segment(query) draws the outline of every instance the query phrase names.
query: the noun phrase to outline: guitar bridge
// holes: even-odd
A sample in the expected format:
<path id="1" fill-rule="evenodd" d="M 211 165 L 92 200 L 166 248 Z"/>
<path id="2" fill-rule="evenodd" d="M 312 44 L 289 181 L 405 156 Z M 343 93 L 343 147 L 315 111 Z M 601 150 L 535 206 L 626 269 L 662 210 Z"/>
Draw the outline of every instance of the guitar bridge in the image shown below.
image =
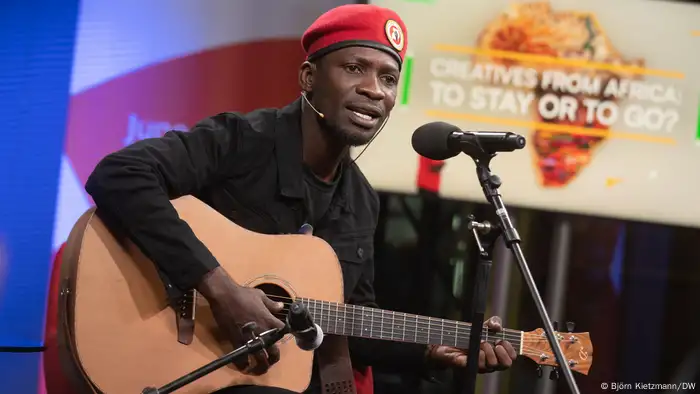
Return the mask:
<path id="1" fill-rule="evenodd" d="M 189 290 L 180 298 L 176 304 L 175 313 L 176 311 L 176 317 L 178 336 L 178 342 L 188 345 L 193 341 L 195 321 L 196 298 L 197 294 L 195 290 Z"/>

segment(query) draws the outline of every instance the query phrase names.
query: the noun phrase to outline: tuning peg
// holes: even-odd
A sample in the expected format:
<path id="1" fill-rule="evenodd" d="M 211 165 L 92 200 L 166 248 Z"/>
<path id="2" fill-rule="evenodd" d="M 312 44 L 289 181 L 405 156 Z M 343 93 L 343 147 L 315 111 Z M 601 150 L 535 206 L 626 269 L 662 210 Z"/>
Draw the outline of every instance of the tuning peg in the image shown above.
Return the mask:
<path id="1" fill-rule="evenodd" d="M 558 323 L 557 321 L 553 321 L 552 323 L 553 329 L 554 331 L 558 331 Z"/>
<path id="2" fill-rule="evenodd" d="M 568 332 L 572 332 L 574 331 L 575 323 L 571 321 L 570 321 L 566 323 L 567 329 Z"/>
<path id="3" fill-rule="evenodd" d="M 552 380 L 558 380 L 559 378 L 559 373 L 558 368 L 553 368 L 550 373 L 549 379 Z"/>
<path id="4" fill-rule="evenodd" d="M 537 369 L 538 378 L 541 378 L 543 374 L 543 370 L 541 365 L 539 365 L 538 364 Z"/>

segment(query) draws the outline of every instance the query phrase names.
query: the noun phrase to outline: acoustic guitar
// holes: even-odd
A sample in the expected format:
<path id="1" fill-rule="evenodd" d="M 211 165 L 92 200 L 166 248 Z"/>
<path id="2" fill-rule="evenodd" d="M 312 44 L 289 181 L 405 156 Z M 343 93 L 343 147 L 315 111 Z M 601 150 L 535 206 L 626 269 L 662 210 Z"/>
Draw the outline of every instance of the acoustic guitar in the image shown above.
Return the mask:
<path id="1" fill-rule="evenodd" d="M 204 365 L 233 350 L 232 346 L 219 332 L 206 300 L 192 291 L 175 308 L 168 303 L 165 290 L 154 264 L 142 254 L 135 245 L 110 231 L 93 208 L 84 213 L 73 228 L 64 250 L 59 311 L 59 344 L 64 368 L 83 392 L 99 392 L 111 394 L 138 393 L 147 386 L 159 387 Z M 318 237 L 306 235 L 262 235 L 239 227 L 199 200 L 188 196 L 171 201 L 181 219 L 187 222 L 197 236 L 209 249 L 236 282 L 264 290 L 272 299 L 283 301 L 287 306 L 296 300 L 306 304 L 315 322 L 327 334 L 426 344 L 441 344 L 467 349 L 472 325 L 463 322 L 344 304 L 342 271 L 337 257 L 330 245 Z M 299 349 L 290 335 L 278 343 L 282 359 L 260 377 L 243 374 L 233 366 L 226 366 L 180 389 L 181 393 L 204 394 L 224 387 L 248 384 L 279 387 L 298 392 L 305 390 L 311 378 L 313 353 Z M 493 342 L 505 339 L 512 343 L 519 355 L 533 360 L 540 365 L 556 366 L 557 362 L 542 328 L 527 332 L 505 328 L 501 333 L 478 330 L 484 340 Z M 592 345 L 588 333 L 557 332 L 559 343 L 573 371 L 587 375 L 592 362 Z"/>

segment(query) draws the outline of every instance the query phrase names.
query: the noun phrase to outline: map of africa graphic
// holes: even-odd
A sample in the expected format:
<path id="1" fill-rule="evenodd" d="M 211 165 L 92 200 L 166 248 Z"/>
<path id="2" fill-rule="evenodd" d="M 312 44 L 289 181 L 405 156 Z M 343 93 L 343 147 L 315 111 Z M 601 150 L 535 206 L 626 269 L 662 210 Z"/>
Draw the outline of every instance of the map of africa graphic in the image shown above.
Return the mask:
<path id="1" fill-rule="evenodd" d="M 575 122 L 544 119 L 535 109 L 532 113 L 533 120 L 539 124 L 548 124 L 569 126 L 590 128 L 591 133 L 576 133 L 576 131 L 558 130 L 554 127 L 535 127 L 527 142 L 534 150 L 534 165 L 541 186 L 550 188 L 567 186 L 590 163 L 597 148 L 606 141 L 607 127 L 594 120 L 587 123 L 585 113 L 586 109 L 582 102 L 586 98 L 612 100 L 601 96 L 606 84 L 615 79 L 638 79 L 639 76 L 614 68 L 610 70 L 584 66 L 586 61 L 621 66 L 645 66 L 642 59 L 629 60 L 624 58 L 612 44 L 593 14 L 568 11 L 554 11 L 548 2 L 513 4 L 482 30 L 477 40 L 477 47 L 483 50 L 536 55 L 531 57 L 498 56 L 479 54 L 474 56 L 474 62 L 489 62 L 511 67 L 518 66 L 536 69 L 541 79 L 542 71 L 560 70 L 563 74 L 575 72 L 591 79 L 598 78 L 603 82 L 597 94 L 578 94 L 574 96 L 579 103 Z M 548 93 L 563 94 L 551 89 L 542 89 L 539 83 L 534 89 L 536 109 L 540 98 Z M 574 59 L 578 61 L 559 64 L 551 59 Z"/>

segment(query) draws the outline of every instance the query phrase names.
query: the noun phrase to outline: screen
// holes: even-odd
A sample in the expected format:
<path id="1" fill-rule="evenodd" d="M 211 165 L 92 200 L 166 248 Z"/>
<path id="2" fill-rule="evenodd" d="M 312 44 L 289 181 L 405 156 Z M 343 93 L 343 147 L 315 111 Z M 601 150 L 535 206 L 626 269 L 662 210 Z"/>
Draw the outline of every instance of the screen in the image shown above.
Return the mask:
<path id="1" fill-rule="evenodd" d="M 370 2 L 396 10 L 407 24 L 407 51 L 394 112 L 386 127 L 358 161 L 371 183 L 381 190 L 410 193 L 424 187 L 449 198 L 484 201 L 472 158 L 464 154 L 441 163 L 419 158 L 410 145 L 411 133 L 421 125 L 438 120 L 451 123 L 466 131 L 510 131 L 526 136 L 527 146 L 521 150 L 500 154 L 491 161 L 491 169 L 504 182 L 501 191 L 507 204 L 535 208 L 692 226 L 700 222 L 700 209 L 694 207 L 695 196 L 700 190 L 700 178 L 692 173 L 700 166 L 700 130 L 698 115 L 700 87 L 700 6 L 673 2 L 632 0 L 550 1 L 379 0 Z"/>

